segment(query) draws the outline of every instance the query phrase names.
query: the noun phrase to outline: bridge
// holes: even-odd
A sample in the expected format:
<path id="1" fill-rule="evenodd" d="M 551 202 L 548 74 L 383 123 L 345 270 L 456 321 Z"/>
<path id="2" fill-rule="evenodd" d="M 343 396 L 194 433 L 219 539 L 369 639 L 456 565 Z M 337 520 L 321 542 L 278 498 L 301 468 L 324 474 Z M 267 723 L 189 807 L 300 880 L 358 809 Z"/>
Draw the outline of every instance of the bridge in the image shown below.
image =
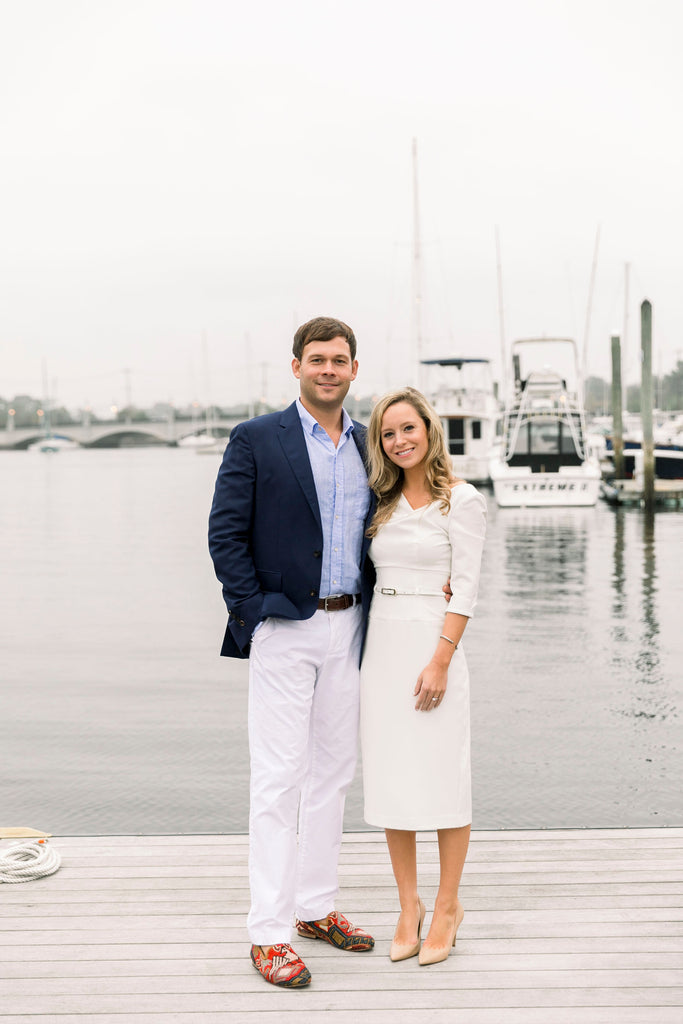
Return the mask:
<path id="1" fill-rule="evenodd" d="M 104 448 L 153 445 L 175 446 L 185 438 L 209 432 L 215 437 L 228 437 L 232 428 L 243 418 L 218 418 L 208 424 L 199 425 L 195 422 L 175 420 L 131 422 L 112 421 L 108 422 L 85 422 L 54 427 L 52 434 L 78 443 L 83 447 Z M 45 429 L 37 426 L 0 428 L 0 450 L 21 450 L 46 437 Z"/>

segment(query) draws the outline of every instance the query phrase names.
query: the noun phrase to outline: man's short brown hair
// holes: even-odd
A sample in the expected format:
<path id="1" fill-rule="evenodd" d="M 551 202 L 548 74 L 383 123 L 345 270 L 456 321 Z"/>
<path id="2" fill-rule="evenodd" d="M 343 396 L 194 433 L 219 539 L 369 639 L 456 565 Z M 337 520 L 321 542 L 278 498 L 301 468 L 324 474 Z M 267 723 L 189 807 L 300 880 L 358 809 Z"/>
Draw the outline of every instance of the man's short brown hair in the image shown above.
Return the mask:
<path id="1" fill-rule="evenodd" d="M 301 362 L 305 346 L 309 343 L 315 341 L 329 341 L 337 337 L 342 337 L 348 342 L 352 361 L 356 359 L 356 340 L 353 332 L 350 327 L 341 321 L 330 317 L 316 317 L 299 327 L 294 336 L 292 352 L 295 358 Z"/>

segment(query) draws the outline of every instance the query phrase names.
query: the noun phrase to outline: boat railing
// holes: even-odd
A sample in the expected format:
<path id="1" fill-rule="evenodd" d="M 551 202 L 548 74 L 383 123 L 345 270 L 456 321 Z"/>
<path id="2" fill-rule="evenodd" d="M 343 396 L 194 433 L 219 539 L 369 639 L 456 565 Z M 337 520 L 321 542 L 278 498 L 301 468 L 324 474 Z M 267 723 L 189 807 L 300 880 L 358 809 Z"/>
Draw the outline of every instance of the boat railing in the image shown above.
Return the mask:
<path id="1" fill-rule="evenodd" d="M 585 439 L 586 434 L 584 413 L 583 408 L 573 395 L 569 395 L 562 380 L 554 375 L 544 374 L 530 376 L 516 391 L 514 402 L 506 410 L 504 420 L 503 436 L 505 440 L 504 455 L 505 461 L 510 462 L 517 452 L 521 430 L 531 423 L 548 420 L 563 424 L 568 428 L 576 453 L 581 461 L 587 458 Z"/>
<path id="2" fill-rule="evenodd" d="M 496 400 L 491 394 L 485 391 L 443 389 L 434 393 L 431 397 L 432 404 L 438 409 L 441 415 L 445 415 L 462 413 L 469 414 L 491 415 L 495 413 L 496 405 Z"/>

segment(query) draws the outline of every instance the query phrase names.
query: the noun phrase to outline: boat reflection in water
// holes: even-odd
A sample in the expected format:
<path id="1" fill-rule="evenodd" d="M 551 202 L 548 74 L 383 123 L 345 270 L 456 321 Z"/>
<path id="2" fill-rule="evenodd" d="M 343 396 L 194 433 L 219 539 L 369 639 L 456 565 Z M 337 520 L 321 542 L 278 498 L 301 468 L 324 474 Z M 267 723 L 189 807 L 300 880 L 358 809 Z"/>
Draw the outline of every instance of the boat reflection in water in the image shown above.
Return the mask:
<path id="1" fill-rule="evenodd" d="M 677 765 L 683 736 L 680 711 L 683 700 L 683 682 L 678 664 L 682 648 L 671 597 L 682 592 L 677 568 L 661 554 L 671 550 L 681 521 L 675 512 L 648 519 L 639 509 L 577 508 L 500 510 L 492 504 L 477 615 L 468 629 L 466 645 L 472 680 L 473 744 L 476 828 L 514 827 L 521 819 L 537 827 L 590 826 L 618 827 L 628 824 L 683 824 Z"/>

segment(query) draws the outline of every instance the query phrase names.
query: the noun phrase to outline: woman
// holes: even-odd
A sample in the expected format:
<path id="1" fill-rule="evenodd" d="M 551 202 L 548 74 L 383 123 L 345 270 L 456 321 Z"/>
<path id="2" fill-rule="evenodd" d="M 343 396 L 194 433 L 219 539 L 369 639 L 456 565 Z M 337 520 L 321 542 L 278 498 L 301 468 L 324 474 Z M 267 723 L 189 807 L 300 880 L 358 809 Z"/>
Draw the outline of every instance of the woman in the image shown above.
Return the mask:
<path id="1" fill-rule="evenodd" d="M 418 955 L 421 966 L 447 958 L 464 913 L 457 894 L 468 846 L 471 820 L 469 676 L 460 640 L 475 606 L 487 508 L 482 496 L 470 485 L 454 478 L 440 421 L 424 397 L 413 388 L 405 388 L 383 397 L 373 410 L 368 433 L 370 484 L 379 499 L 369 533 L 372 538 L 370 552 L 377 574 L 361 671 L 361 732 L 366 821 L 384 827 L 402 908 L 389 955 L 395 961 Z M 420 935 L 426 911 L 417 889 L 416 831 L 437 830 L 440 862 L 440 882 L 429 933 L 420 949 Z M 443 585 L 449 577 L 452 596 L 444 613 Z"/>

